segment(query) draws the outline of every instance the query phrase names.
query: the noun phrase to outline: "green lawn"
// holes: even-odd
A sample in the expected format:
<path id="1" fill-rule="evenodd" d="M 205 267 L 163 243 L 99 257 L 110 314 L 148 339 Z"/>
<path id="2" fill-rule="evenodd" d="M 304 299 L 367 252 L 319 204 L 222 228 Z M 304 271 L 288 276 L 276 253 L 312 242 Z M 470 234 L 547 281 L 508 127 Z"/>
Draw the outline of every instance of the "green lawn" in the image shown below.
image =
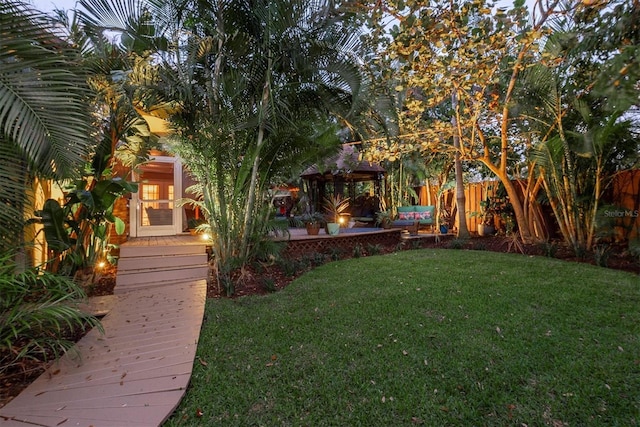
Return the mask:
<path id="1" fill-rule="evenodd" d="M 209 301 L 190 389 L 168 425 L 307 426 L 413 426 L 531 426 L 640 425 L 640 277 L 628 273 L 549 259 L 486 252 L 451 250 L 418 250 L 330 263 L 300 277 L 285 290 L 268 296 Z"/>

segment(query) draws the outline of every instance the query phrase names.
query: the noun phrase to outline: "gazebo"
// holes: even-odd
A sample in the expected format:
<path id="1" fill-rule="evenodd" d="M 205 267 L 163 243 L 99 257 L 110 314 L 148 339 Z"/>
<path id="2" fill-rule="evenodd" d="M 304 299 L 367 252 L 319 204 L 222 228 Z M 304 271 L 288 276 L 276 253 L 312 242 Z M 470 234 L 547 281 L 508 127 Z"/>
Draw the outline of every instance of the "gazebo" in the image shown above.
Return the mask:
<path id="1" fill-rule="evenodd" d="M 336 155 L 326 160 L 320 165 L 313 165 L 306 169 L 300 176 L 304 181 L 307 187 L 306 191 L 310 199 L 310 205 L 316 212 L 323 212 L 323 200 L 330 195 L 345 197 L 350 197 L 350 211 L 351 219 L 362 222 L 373 223 L 375 219 L 375 213 L 379 211 L 382 198 L 383 185 L 386 171 L 380 165 L 361 159 L 359 154 L 352 145 L 343 145 L 341 151 Z"/>

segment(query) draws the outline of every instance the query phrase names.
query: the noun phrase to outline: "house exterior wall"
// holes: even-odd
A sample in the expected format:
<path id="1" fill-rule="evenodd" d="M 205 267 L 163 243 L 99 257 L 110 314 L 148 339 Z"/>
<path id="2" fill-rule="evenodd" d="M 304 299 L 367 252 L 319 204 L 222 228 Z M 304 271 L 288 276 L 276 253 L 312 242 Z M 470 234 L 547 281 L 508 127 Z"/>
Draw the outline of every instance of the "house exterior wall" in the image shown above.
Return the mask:
<path id="1" fill-rule="evenodd" d="M 35 179 L 31 189 L 31 197 L 28 199 L 33 202 L 25 207 L 25 218 L 33 218 L 36 211 L 42 208 L 46 200 L 51 199 L 57 200 L 60 204 L 64 203 L 64 193 L 58 184 L 52 181 L 47 180 Z M 43 225 L 35 223 L 25 227 L 24 241 L 28 243 L 27 248 L 28 258 L 31 265 L 41 265 L 47 262 L 48 258 L 47 254 L 48 250 L 43 231 Z"/>
<path id="2" fill-rule="evenodd" d="M 115 228 L 112 224 L 110 232 L 110 243 L 118 246 L 122 244 L 127 241 L 130 234 L 130 223 L 129 219 L 130 205 L 130 196 L 126 196 L 118 199 L 115 204 L 114 209 L 114 215 L 121 219 L 125 222 L 125 232 L 119 235 L 115 232 Z"/>

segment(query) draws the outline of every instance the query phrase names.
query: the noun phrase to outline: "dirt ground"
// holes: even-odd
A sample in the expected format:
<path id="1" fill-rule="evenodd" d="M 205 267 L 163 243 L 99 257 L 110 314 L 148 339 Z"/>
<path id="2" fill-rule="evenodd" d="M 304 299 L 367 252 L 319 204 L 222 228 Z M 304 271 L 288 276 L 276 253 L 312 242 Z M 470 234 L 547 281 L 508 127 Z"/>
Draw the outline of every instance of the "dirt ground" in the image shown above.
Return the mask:
<path id="1" fill-rule="evenodd" d="M 596 264 L 594 253 L 586 253 L 581 257 L 576 257 L 572 250 L 558 243 L 550 245 L 516 245 L 508 238 L 497 236 L 491 237 L 475 237 L 465 242 L 453 240 L 449 238 L 436 242 L 432 239 L 405 242 L 404 249 L 427 248 L 451 248 L 454 244 L 458 249 L 483 250 L 501 252 L 521 252 L 527 255 L 546 256 L 553 252 L 553 257 L 570 262 L 580 262 Z M 261 295 L 283 289 L 296 278 L 314 267 L 312 264 L 303 264 L 286 271 L 281 264 L 257 264 L 234 274 L 235 291 L 234 298 L 250 295 Z M 2 407 L 43 372 L 48 365 L 41 361 L 27 361 L 15 369 L 0 375 L 0 407 Z M 613 245 L 607 259 L 607 267 L 640 274 L 640 263 L 629 254 L 623 246 Z M 92 285 L 87 288 L 87 295 L 98 296 L 114 294 L 116 267 L 102 273 L 101 277 Z M 221 298 L 225 295 L 214 279 L 210 280 L 208 291 L 208 298 Z M 69 339 L 77 341 L 83 334 L 70 331 L 68 335 Z M 340 259 L 350 258 L 353 254 L 347 254 Z"/>

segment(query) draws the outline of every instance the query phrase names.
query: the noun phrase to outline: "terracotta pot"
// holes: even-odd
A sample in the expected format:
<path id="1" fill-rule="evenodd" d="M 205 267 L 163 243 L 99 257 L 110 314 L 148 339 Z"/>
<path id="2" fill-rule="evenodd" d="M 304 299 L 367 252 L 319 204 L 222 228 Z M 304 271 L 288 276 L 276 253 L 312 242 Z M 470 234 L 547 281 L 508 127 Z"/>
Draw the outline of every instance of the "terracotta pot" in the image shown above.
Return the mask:
<path id="1" fill-rule="evenodd" d="M 318 223 L 307 223 L 306 226 L 307 234 L 310 235 L 318 235 L 319 233 L 320 228 L 320 224 Z"/>
<path id="2" fill-rule="evenodd" d="M 495 234 L 496 231 L 494 226 L 490 225 L 482 224 L 478 224 L 478 234 L 481 236 L 489 236 Z"/>

